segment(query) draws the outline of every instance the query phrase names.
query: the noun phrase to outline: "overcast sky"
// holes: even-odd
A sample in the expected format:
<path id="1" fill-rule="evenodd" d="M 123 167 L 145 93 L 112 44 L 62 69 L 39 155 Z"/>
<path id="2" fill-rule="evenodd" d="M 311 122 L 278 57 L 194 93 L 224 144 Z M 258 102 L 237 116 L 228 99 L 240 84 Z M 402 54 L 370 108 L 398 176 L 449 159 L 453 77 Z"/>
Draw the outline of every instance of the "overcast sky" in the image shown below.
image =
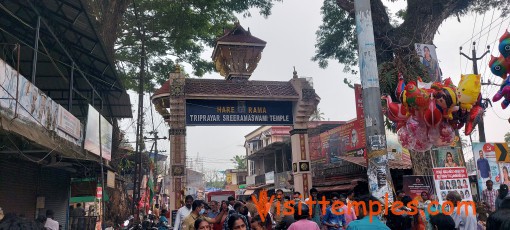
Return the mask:
<path id="1" fill-rule="evenodd" d="M 267 42 L 260 63 L 250 79 L 259 80 L 287 81 L 291 79 L 294 65 L 300 77 L 312 77 L 315 90 L 321 98 L 319 107 L 327 120 L 350 120 L 356 117 L 353 91 L 342 82 L 345 77 L 357 83 L 360 77 L 342 72 L 343 66 L 332 60 L 327 69 L 320 69 L 317 63 L 310 60 L 315 51 L 316 32 L 322 20 L 320 12 L 322 1 L 285 1 L 275 5 L 270 16 L 266 19 L 257 15 L 257 11 L 252 12 L 253 18 L 239 18 L 241 24 L 245 29 L 249 28 L 253 35 Z M 451 77 L 454 83 L 458 83 L 461 73 L 471 73 L 471 63 L 459 55 L 459 46 L 463 45 L 465 53 L 470 54 L 471 37 L 480 44 L 477 48 L 481 54 L 487 44 L 496 46 L 495 40 L 501 36 L 505 29 L 510 27 L 510 18 L 501 18 L 498 12 L 494 13 L 490 11 L 484 15 L 469 15 L 462 17 L 460 23 L 454 18 L 450 18 L 443 23 L 435 37 L 434 43 L 437 47 L 436 51 L 444 77 Z M 234 155 L 245 154 L 244 143 L 244 136 L 258 127 L 187 127 L 187 158 L 197 158 L 197 153 L 204 162 L 204 168 L 222 170 L 233 167 L 230 160 Z M 505 133 L 509 131 L 510 125 L 507 120 L 510 116 L 509 108 L 505 111 L 501 109 L 500 103 L 495 103 L 493 108 L 488 109 L 485 116 L 486 128 L 486 137 L 488 142 L 501 142 Z M 493 76 L 487 66 L 488 58 L 479 62 L 479 71 L 482 75 L 484 80 L 501 81 Z M 120 127 L 128 132 L 130 139 L 134 140 L 135 127 L 133 120 L 125 119 Z M 499 87 L 483 87 L 483 96 L 491 98 Z M 406 3 L 402 0 L 387 6 L 394 13 Z M 168 136 L 168 127 L 164 124 L 160 124 L 158 130 L 161 136 Z M 159 149 L 169 150 L 169 141 L 159 141 Z M 152 129 L 150 113 L 146 111 L 146 117 L 147 127 Z M 161 123 L 161 117 L 154 111 L 155 126 Z M 204 77 L 219 79 L 223 78 L 219 74 L 214 73 Z M 137 97 L 132 95 L 131 100 L 134 106 L 137 107 Z M 206 52 L 203 57 L 210 58 L 212 52 Z M 493 55 L 500 55 L 496 50 L 492 50 Z M 473 134 L 473 140 L 477 140 L 478 136 Z M 136 107 L 132 115 L 136 118 Z M 144 105 L 148 107 L 148 99 Z M 186 70 L 191 73 L 191 68 Z"/>

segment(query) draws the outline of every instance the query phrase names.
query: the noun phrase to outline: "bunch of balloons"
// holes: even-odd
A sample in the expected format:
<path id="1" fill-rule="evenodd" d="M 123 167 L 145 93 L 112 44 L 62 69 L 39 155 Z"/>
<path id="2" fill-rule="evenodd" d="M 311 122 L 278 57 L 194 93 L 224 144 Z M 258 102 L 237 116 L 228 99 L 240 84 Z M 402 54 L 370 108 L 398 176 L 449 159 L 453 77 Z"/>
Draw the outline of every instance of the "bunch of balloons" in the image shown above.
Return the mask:
<path id="1" fill-rule="evenodd" d="M 496 57 L 492 56 L 489 65 L 491 71 L 494 75 L 498 76 L 504 80 L 500 88 L 491 101 L 496 102 L 503 98 L 504 98 L 501 104 L 502 108 L 506 109 L 510 103 L 510 80 L 508 76 L 510 73 L 510 34 L 507 30 L 500 39 L 499 47 L 500 56 L 496 58 Z"/>
<path id="2" fill-rule="evenodd" d="M 396 97 L 400 102 L 393 102 L 390 96 L 383 96 L 382 99 L 386 100 L 386 105 L 385 114 L 387 118 L 395 123 L 400 144 L 405 148 L 419 152 L 423 152 L 429 150 L 434 146 L 438 147 L 451 145 L 455 138 L 455 129 L 459 129 L 466 125 L 465 132 L 470 134 L 473 128 L 477 123 L 479 118 L 483 115 L 483 110 L 480 106 L 480 92 L 481 88 L 480 75 L 469 74 L 462 76 L 457 88 L 453 83 L 449 77 L 442 82 L 423 83 L 419 78 L 417 82 L 405 83 L 402 75 L 399 75 L 399 79 L 396 91 Z"/>

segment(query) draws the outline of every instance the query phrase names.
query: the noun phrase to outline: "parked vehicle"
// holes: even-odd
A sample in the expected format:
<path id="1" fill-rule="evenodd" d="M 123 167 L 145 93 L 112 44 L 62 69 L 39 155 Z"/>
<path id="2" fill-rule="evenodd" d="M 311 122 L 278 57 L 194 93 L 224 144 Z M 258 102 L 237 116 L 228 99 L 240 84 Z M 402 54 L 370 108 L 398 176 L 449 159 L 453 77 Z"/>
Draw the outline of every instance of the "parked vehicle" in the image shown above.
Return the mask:
<path id="1" fill-rule="evenodd" d="M 209 202 L 213 200 L 220 202 L 224 200 L 227 200 L 229 196 L 235 197 L 235 191 L 215 191 L 213 192 L 208 192 L 206 196 L 207 196 L 207 202 Z"/>

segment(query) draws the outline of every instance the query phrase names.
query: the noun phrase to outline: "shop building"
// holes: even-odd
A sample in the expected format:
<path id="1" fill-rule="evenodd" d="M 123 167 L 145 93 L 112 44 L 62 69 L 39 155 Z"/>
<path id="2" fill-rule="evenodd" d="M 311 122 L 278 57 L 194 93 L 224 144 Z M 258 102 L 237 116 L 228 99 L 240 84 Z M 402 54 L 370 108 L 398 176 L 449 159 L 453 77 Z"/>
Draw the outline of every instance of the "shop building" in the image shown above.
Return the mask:
<path id="1" fill-rule="evenodd" d="M 69 229 L 69 206 L 73 204 L 73 197 L 95 197 L 98 183 L 101 177 L 100 156 L 85 145 L 87 137 L 86 128 L 90 108 L 100 111 L 95 120 L 101 120 L 99 114 L 105 119 L 100 127 L 107 127 L 105 122 L 116 128 L 117 119 L 132 117 L 130 100 L 115 71 L 114 65 L 109 58 L 95 29 L 90 16 L 82 2 L 78 0 L 55 1 L 3 1 L 0 17 L 0 46 L 3 51 L 0 55 L 0 206 L 5 213 L 13 213 L 32 219 L 50 209 L 55 212 L 55 218 L 63 229 Z M 101 136 L 109 135 L 102 144 L 103 148 L 109 141 L 110 150 L 103 150 L 105 185 L 115 186 L 114 171 L 108 164 L 111 159 L 111 148 L 118 145 L 119 129 L 110 129 Z M 72 181 L 91 179 L 89 185 L 94 194 L 88 194 L 87 189 L 72 187 Z M 89 134 L 98 131 L 99 124 Z M 105 181 L 109 174 L 110 181 Z"/>

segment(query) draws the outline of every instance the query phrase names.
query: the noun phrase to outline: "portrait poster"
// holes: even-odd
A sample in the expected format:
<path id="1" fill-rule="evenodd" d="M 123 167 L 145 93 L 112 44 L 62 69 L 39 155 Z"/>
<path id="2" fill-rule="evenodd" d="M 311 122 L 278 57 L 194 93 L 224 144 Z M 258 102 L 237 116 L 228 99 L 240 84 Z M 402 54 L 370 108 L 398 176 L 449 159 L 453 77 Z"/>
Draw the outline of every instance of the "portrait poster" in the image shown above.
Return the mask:
<path id="1" fill-rule="evenodd" d="M 471 191 L 469 185 L 469 181 L 466 168 L 464 167 L 451 167 L 447 168 L 433 168 L 434 182 L 438 200 L 441 203 L 446 201 L 446 195 L 452 191 L 456 191 L 460 194 L 463 201 L 472 201 L 472 196 Z"/>
<path id="2" fill-rule="evenodd" d="M 472 143 L 472 147 L 475 160 L 475 164 L 477 171 L 478 187 L 479 185 L 480 193 L 486 188 L 486 181 L 490 179 L 493 183 L 493 188 L 499 188 L 500 184 L 500 173 L 498 164 L 496 160 L 495 148 L 493 143 L 479 142 L 481 143 Z"/>
<path id="3" fill-rule="evenodd" d="M 415 43 L 415 49 L 419 58 L 420 58 L 420 62 L 424 65 L 427 70 L 431 82 L 440 82 L 442 73 L 438 63 L 438 60 L 435 49 L 435 46 L 430 44 L 423 44 Z"/>
<path id="4" fill-rule="evenodd" d="M 502 162 L 500 162 L 498 163 L 500 172 L 500 177 L 496 179 L 499 179 L 499 183 L 508 185 L 510 188 L 510 173 L 509 175 L 510 167 L 510 163 Z"/>
<path id="5" fill-rule="evenodd" d="M 451 167 L 464 167 L 465 165 L 460 154 L 461 154 L 461 149 L 456 147 L 441 147 L 443 148 L 439 148 L 433 149 L 432 154 L 432 160 L 434 168 Z"/>
<path id="6" fill-rule="evenodd" d="M 426 176 L 422 175 L 418 176 L 412 175 L 404 175 L 403 178 L 403 191 L 409 196 L 413 199 L 416 199 L 420 201 L 422 200 L 421 197 L 422 192 L 426 192 L 429 197 L 431 194 L 435 194 L 434 189 L 434 181 L 432 176 Z"/>

